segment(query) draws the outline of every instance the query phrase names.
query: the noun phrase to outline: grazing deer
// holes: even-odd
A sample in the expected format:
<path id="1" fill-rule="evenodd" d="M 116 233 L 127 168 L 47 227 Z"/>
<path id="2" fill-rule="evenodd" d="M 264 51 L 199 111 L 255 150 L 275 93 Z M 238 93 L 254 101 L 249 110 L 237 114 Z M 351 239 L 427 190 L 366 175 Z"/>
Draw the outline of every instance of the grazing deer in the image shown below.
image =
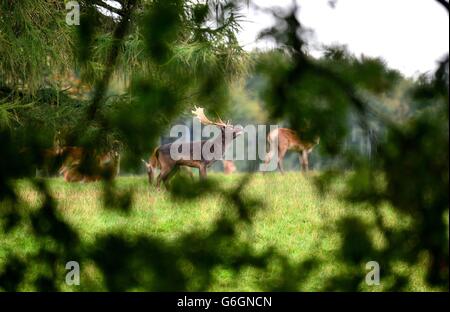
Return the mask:
<path id="1" fill-rule="evenodd" d="M 95 153 L 90 154 L 84 149 L 80 147 L 64 147 L 59 150 L 59 154 L 64 160 L 58 174 L 62 174 L 66 182 L 86 182 L 97 181 L 103 179 L 113 179 L 119 174 L 120 156 L 118 151 L 114 149 L 106 153 L 101 154 Z M 81 167 L 85 164 L 87 168 L 84 171 Z"/>
<path id="2" fill-rule="evenodd" d="M 274 130 L 273 130 L 268 134 L 267 139 L 269 146 L 269 151 L 266 156 L 265 163 L 266 165 L 271 161 L 274 156 L 277 148 L 278 153 L 277 166 L 280 172 L 284 172 L 283 164 L 283 160 L 287 151 L 289 150 L 293 150 L 299 153 L 299 160 L 304 171 L 307 172 L 309 169 L 308 155 L 312 152 L 313 147 L 318 144 L 320 139 L 318 138 L 312 142 L 303 140 L 299 137 L 295 131 L 287 128 L 279 128 Z M 275 143 L 278 141 L 278 144 Z"/>
<path id="3" fill-rule="evenodd" d="M 156 168 L 160 168 L 160 173 L 157 179 L 156 187 L 159 189 L 161 181 L 167 186 L 167 182 L 170 178 L 180 166 L 190 167 L 199 169 L 199 174 L 201 179 L 207 178 L 207 168 L 218 160 L 222 160 L 227 146 L 239 135 L 243 133 L 243 128 L 239 126 L 234 126 L 228 123 L 224 123 L 219 117 L 219 121 L 211 121 L 205 115 L 202 108 L 193 107 L 195 108 L 192 112 L 194 116 L 198 118 L 203 125 L 215 125 L 221 130 L 221 134 L 215 138 L 209 140 L 205 140 L 192 142 L 172 143 L 159 146 L 154 151 L 148 163 L 144 161 L 146 165 L 150 184 L 153 184 L 154 172 Z M 181 151 L 176 156 L 171 154 L 175 148 L 179 152 L 181 147 Z M 196 151 L 200 151 L 199 159 L 194 159 Z M 204 153 L 206 147 L 208 153 Z"/>

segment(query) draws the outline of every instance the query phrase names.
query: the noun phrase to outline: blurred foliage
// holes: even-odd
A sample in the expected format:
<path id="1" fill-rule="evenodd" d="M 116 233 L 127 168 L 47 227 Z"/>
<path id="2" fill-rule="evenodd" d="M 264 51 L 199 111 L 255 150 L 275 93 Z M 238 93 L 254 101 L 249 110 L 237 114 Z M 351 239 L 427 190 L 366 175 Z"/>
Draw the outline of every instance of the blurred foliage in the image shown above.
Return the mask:
<path id="1" fill-rule="evenodd" d="M 0 215 L 2 235 L 8 235 L 17 227 L 27 227 L 38 249 L 24 257 L 14 250 L 7 250 L 7 260 L 0 269 L 0 290 L 15 291 L 23 281 L 30 264 L 41 269 L 32 284 L 39 290 L 57 290 L 65 272 L 64 264 L 71 260 L 93 264 L 102 272 L 106 290 L 132 290 L 139 286 L 149 290 L 185 290 L 192 282 L 199 291 L 207 288 L 214 268 L 225 267 L 235 272 L 249 266 L 269 270 L 269 263 L 278 262 L 279 278 L 263 288 L 269 290 L 290 290 L 321 262 L 316 258 L 293 265 L 274 249 L 259 250 L 235 237 L 239 227 L 251 225 L 253 215 L 265 205 L 257 198 L 249 198 L 243 191 L 252 174 L 246 175 L 231 192 L 223 189 L 218 181 L 196 182 L 179 175 L 171 185 L 172 200 L 196 200 L 201 196 L 220 195 L 226 200 L 226 210 L 207 234 L 194 230 L 169 243 L 151 235 L 134 237 L 106 232 L 92 243 L 81 240 L 80 235 L 58 213 L 58 202 L 51 194 L 44 179 L 34 178 L 33 169 L 44 164 L 43 149 L 52 147 L 55 141 L 88 149 L 107 149 L 117 138 L 122 142 L 129 163 L 138 163 L 140 157 L 154 148 L 159 137 L 173 121 L 196 102 L 220 114 L 226 111 L 265 119 L 267 113 L 271 121 L 283 121 L 306 138 L 321 137 L 320 149 L 325 155 L 341 157 L 333 169 L 319 176 L 317 184 L 324 191 L 350 162 L 353 169 L 343 197 L 351 203 L 367 205 L 378 216 L 375 224 L 356 218 L 339 219 L 331 227 L 343 235 L 339 256 L 345 269 L 323 286 L 323 290 L 358 290 L 363 277 L 361 269 L 367 261 L 376 260 L 392 281 L 389 290 L 403 290 L 410 280 L 393 269 L 397 260 L 413 264 L 425 253 L 428 268 L 427 281 L 430 285 L 448 289 L 448 57 L 442 61 L 434 75 L 422 77 L 402 91 L 413 111 L 398 121 L 376 104 L 396 91 L 397 82 L 405 81 L 398 72 L 389 69 L 381 59 L 353 56 L 343 47 L 326 47 L 323 58 L 315 59 L 308 54 L 307 34 L 296 16 L 297 7 L 286 13 L 274 12 L 277 23 L 261 35 L 274 38 L 280 49 L 248 56 L 239 45 L 235 36 L 242 18 L 238 9 L 248 1 L 118 0 L 118 8 L 101 1 L 80 1 L 82 15 L 80 28 L 65 25 L 65 10 L 62 1 L 7 1 L 0 2 Z M 344 141 L 350 131 L 349 122 L 354 117 L 377 149 L 370 159 L 354 151 L 344 151 Z M 104 181 L 104 206 L 124 214 L 132 208 L 133 191 L 122 193 L 116 190 L 112 181 Z M 235 106 L 239 96 L 248 97 L 236 92 L 230 97 L 229 87 L 249 72 L 252 78 L 247 83 L 258 85 L 258 95 L 250 95 L 253 105 L 249 113 Z M 42 199 L 40 207 L 30 210 L 16 192 L 14 181 L 20 177 L 27 177 Z M 92 91 L 88 100 L 71 96 L 61 86 L 61 80 L 75 72 Z M 387 219 L 378 210 L 386 203 L 391 204 L 411 222 L 406 228 L 393 229 L 386 226 Z M 190 281 L 180 267 L 179 262 L 189 263 L 198 280 Z M 386 244 L 377 247 L 370 233 L 375 229 L 381 232 Z M 110 88 L 111 82 L 121 80 L 123 89 L 116 93 Z M 262 102 L 266 114 L 257 113 L 258 100 Z M 383 127 L 383 132 L 377 132 L 374 123 Z M 99 7 L 116 14 L 102 14 Z"/>
<path id="2" fill-rule="evenodd" d="M 411 91 L 410 99 L 411 103 L 421 103 L 423 108 L 405 121 L 398 122 L 375 107 L 369 99 L 375 95 L 390 92 L 400 77 L 398 73 L 387 69 L 382 60 L 363 57 L 359 59 L 351 56 L 344 49 L 333 47 L 325 51 L 325 59 L 318 62 L 308 56 L 303 27 L 296 18 L 296 7 L 274 27 L 263 35 L 272 37 L 285 49 L 270 58 L 264 57 L 259 69 L 268 81 L 263 96 L 274 118 L 287 118 L 295 129 L 307 136 L 319 135 L 325 152 L 333 154 L 342 153 L 342 141 L 348 131 L 346 119 L 350 111 L 358 116 L 361 126 L 374 141 L 377 151 L 370 161 L 363 155 L 348 152 L 344 162 L 352 162 L 354 170 L 346 191 L 346 199 L 351 203 L 365 203 L 377 211 L 384 202 L 391 204 L 413 221 L 406 230 L 394 230 L 385 228 L 386 218 L 379 214 L 375 228 L 381 229 L 387 242 L 384 248 L 375 251 L 371 246 L 371 238 L 366 234 L 372 229 L 361 220 L 342 220 L 338 229 L 343 235 L 342 257 L 350 267 L 358 268 L 370 259 L 377 259 L 387 276 L 396 276 L 398 283 L 392 285 L 392 290 L 401 290 L 408 281 L 408 276 L 397 276 L 393 269 L 393 263 L 399 259 L 411 263 L 417 263 L 423 251 L 427 255 L 428 281 L 431 285 L 440 285 L 448 289 L 448 176 L 449 172 L 448 137 L 448 57 L 442 61 L 434 76 L 421 78 Z M 347 274 L 341 277 L 337 276 L 331 289 L 357 289 L 357 283 Z M 372 130 L 369 121 L 375 117 L 385 128 L 386 135 L 370 135 Z M 323 187 L 337 176 L 334 169 L 329 174 L 319 178 L 318 183 Z"/>

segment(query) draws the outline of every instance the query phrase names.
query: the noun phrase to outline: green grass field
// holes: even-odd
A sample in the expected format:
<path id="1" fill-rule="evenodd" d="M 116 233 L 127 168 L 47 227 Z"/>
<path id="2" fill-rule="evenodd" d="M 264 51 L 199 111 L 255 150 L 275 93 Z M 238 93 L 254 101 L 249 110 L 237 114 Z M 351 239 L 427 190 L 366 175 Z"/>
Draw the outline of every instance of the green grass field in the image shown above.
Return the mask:
<path id="1" fill-rule="evenodd" d="M 288 288 L 300 291 L 334 290 L 330 280 L 333 276 L 352 273 L 339 256 L 341 240 L 336 223 L 344 216 L 359 216 L 369 224 L 375 220 L 371 210 L 361 206 L 352 206 L 339 199 L 339 191 L 344 185 L 339 181 L 324 196 L 320 196 L 312 183 L 312 179 L 297 172 L 283 175 L 273 173 L 255 175 L 244 190 L 248 196 L 262 199 L 265 205 L 257 208 L 252 223 L 240 225 L 237 240 L 246 242 L 256 250 L 262 251 L 272 248 L 285 257 L 288 267 L 297 267 Z M 117 233 L 132 238 L 140 235 L 156 238 L 169 244 L 193 230 L 208 234 L 215 220 L 231 206 L 219 196 L 207 197 L 192 201 L 173 201 L 168 193 L 150 188 L 145 176 L 119 177 L 117 184 L 119 188 L 133 190 L 133 205 L 129 215 L 102 208 L 100 183 L 80 184 L 69 184 L 59 178 L 49 179 L 51 193 L 58 201 L 58 209 L 63 218 L 79 231 L 82 241 L 88 244 L 105 233 Z M 260 291 L 284 288 L 282 278 L 289 279 L 289 271 L 282 271 L 283 264 L 273 260 L 265 269 L 245 267 L 235 272 L 226 267 L 215 267 L 207 291 Z M 20 227 L 9 235 L 0 237 L 0 271 L 8 252 L 14 251 L 19 256 L 37 252 L 35 242 L 27 227 Z M 105 278 L 94 264 L 89 262 L 81 264 L 81 286 L 66 286 L 62 277 L 61 288 L 68 291 L 89 290 L 105 290 L 104 285 Z M 411 276 L 412 281 L 406 289 L 417 291 L 430 290 L 423 281 L 424 269 L 419 264 L 412 268 L 400 261 L 395 266 L 398 271 Z M 33 207 L 37 207 L 41 200 L 28 182 L 18 181 L 21 197 Z M 365 267 L 358 267 L 360 276 L 359 291 L 379 291 L 384 289 L 392 277 L 383 276 L 383 267 L 381 267 L 381 286 L 369 286 L 365 284 Z M 383 213 L 390 227 L 406 226 L 408 221 L 400 217 L 389 207 L 383 207 Z M 189 263 L 181 263 L 187 279 L 187 289 L 197 291 L 195 271 L 191 269 Z M 225 176 L 214 172 L 210 178 L 223 181 L 224 187 L 231 188 L 243 175 Z M 33 269 L 31 269 L 19 290 L 32 291 Z M 367 234 L 374 239 L 375 245 L 382 246 L 383 236 L 374 231 Z M 317 260 L 317 266 L 296 266 L 310 258 Z M 152 289 L 137 287 L 127 290 L 159 290 L 157 285 Z M 124 254 L 113 257 L 128 257 Z M 185 246 L 180 248 L 191 248 L 196 246 Z M 114 256 L 105 253 L 104 257 Z"/>

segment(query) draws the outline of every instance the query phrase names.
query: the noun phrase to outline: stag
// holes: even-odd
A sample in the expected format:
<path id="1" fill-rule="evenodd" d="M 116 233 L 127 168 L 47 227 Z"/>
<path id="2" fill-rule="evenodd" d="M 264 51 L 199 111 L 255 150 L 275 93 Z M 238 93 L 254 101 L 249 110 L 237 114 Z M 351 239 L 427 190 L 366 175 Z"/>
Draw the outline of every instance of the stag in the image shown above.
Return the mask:
<path id="1" fill-rule="evenodd" d="M 234 126 L 229 123 L 225 123 L 220 119 L 217 121 L 211 121 L 205 116 L 203 108 L 194 107 L 193 114 L 203 125 L 213 125 L 218 127 L 222 133 L 213 139 L 200 141 L 177 143 L 171 143 L 159 146 L 154 151 L 148 162 L 143 161 L 146 165 L 150 184 L 153 184 L 154 174 L 155 169 L 159 168 L 160 172 L 157 178 L 156 186 L 159 190 L 161 181 L 167 186 L 167 182 L 178 169 L 182 166 L 200 169 L 199 170 L 200 179 L 205 179 L 207 176 L 207 168 L 217 161 L 222 160 L 227 146 L 238 136 L 243 132 L 242 126 Z M 181 151 L 176 156 L 172 155 L 174 150 Z M 201 151 L 200 155 L 196 155 L 196 151 Z M 205 155 L 205 150 L 208 151 Z"/>
<path id="2" fill-rule="evenodd" d="M 287 128 L 279 128 L 274 130 L 273 130 L 268 134 L 267 139 L 269 146 L 269 151 L 266 156 L 265 162 L 266 166 L 272 159 L 275 155 L 276 150 L 278 153 L 277 166 L 280 172 L 284 173 L 283 160 L 287 151 L 291 150 L 295 151 L 299 153 L 299 160 L 303 169 L 306 173 L 309 169 L 309 163 L 308 156 L 312 151 L 315 145 L 319 144 L 319 138 L 317 138 L 313 141 L 302 140 L 295 131 Z"/>

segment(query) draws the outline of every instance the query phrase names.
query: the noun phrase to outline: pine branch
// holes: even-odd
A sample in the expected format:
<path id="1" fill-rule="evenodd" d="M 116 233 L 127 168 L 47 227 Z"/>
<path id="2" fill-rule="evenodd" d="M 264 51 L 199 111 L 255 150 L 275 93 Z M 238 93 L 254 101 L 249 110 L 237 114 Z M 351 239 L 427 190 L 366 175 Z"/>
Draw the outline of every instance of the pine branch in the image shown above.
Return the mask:
<path id="1" fill-rule="evenodd" d="M 96 87 L 94 96 L 91 104 L 88 109 L 88 120 L 94 120 L 105 94 L 110 80 L 118 59 L 120 47 L 128 31 L 131 19 L 137 0 L 130 0 L 127 4 L 122 10 L 124 15 L 117 26 L 113 34 L 113 39 L 112 43 L 105 66 L 106 69 L 102 78 L 98 82 Z"/>
<path id="2" fill-rule="evenodd" d="M 448 13 L 449 11 L 449 2 L 445 0 L 436 0 L 437 2 L 443 6 L 444 6 Z"/>

